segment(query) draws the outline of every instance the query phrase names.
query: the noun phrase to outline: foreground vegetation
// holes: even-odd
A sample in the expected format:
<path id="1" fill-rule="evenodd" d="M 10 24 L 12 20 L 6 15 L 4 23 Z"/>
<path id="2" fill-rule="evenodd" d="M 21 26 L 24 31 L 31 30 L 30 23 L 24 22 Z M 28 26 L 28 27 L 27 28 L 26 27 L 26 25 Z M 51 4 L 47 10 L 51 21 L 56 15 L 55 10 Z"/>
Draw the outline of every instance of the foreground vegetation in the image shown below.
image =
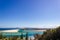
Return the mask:
<path id="1" fill-rule="evenodd" d="M 46 33 L 45 31 L 43 35 L 39 35 L 41 36 L 37 39 L 40 40 L 60 40 L 60 25 L 58 28 L 47 30 Z"/>
<path id="2" fill-rule="evenodd" d="M 60 40 L 60 25 L 58 28 L 46 30 L 43 35 L 39 35 L 39 34 L 34 35 L 35 38 L 34 40 L 38 39 L 36 40 Z M 22 38 L 22 40 L 28 40 L 28 35 L 26 33 L 26 37 L 27 38 L 23 39 L 23 36 L 21 34 L 21 38 L 20 38 L 17 36 L 10 38 L 7 39 L 8 40 L 21 40 Z M 6 37 L 2 37 L 2 34 L 0 32 L 0 39 L 2 39 L 6 40 L 6 39 Z"/>

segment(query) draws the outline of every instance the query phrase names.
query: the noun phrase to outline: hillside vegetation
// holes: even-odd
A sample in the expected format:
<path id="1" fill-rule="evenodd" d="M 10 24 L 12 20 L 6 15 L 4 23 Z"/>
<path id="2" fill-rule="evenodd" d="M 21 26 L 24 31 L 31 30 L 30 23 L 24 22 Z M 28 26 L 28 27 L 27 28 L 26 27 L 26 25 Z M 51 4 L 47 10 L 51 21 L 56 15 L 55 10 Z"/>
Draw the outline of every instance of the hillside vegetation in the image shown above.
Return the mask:
<path id="1" fill-rule="evenodd" d="M 60 40 L 60 25 L 58 28 L 47 30 L 48 31 L 44 32 L 43 36 L 42 34 L 38 40 Z"/>

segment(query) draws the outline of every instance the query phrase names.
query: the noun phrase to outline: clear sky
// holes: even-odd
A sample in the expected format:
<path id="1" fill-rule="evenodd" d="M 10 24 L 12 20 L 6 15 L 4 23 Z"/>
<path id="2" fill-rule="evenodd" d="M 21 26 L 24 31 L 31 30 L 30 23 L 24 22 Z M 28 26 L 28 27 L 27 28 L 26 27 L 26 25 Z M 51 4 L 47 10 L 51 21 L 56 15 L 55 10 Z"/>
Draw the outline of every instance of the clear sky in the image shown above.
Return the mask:
<path id="1" fill-rule="evenodd" d="M 45 28 L 52 28 L 56 26 L 56 25 L 60 25 L 60 0 L 0 0 L 0 27 L 32 27 Z"/>

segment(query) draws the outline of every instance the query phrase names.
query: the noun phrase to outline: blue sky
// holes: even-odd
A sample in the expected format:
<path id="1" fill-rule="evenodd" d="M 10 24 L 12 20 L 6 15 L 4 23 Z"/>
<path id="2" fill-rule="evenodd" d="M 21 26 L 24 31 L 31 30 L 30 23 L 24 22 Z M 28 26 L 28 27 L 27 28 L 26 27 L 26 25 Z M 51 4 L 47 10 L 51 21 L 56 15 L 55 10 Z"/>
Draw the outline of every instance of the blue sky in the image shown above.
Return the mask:
<path id="1" fill-rule="evenodd" d="M 57 26 L 55 25 L 60 25 L 60 0 L 0 0 L 0 27 L 32 27 L 45 28 L 53 28 Z"/>

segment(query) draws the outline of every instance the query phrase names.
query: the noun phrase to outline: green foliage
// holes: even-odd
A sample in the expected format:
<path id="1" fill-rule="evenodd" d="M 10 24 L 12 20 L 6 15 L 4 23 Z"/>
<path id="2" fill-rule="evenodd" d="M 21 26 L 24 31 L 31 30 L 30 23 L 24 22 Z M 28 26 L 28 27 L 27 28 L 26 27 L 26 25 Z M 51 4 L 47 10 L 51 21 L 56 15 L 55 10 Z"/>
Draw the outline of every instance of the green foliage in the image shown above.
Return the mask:
<path id="1" fill-rule="evenodd" d="M 45 32 L 44 32 L 43 36 L 41 40 L 58 40 L 56 39 L 60 40 L 60 25 L 58 28 L 54 29 L 50 29 Z"/>
<path id="2" fill-rule="evenodd" d="M 0 33 L 0 39 L 2 39 L 2 33 Z"/>

